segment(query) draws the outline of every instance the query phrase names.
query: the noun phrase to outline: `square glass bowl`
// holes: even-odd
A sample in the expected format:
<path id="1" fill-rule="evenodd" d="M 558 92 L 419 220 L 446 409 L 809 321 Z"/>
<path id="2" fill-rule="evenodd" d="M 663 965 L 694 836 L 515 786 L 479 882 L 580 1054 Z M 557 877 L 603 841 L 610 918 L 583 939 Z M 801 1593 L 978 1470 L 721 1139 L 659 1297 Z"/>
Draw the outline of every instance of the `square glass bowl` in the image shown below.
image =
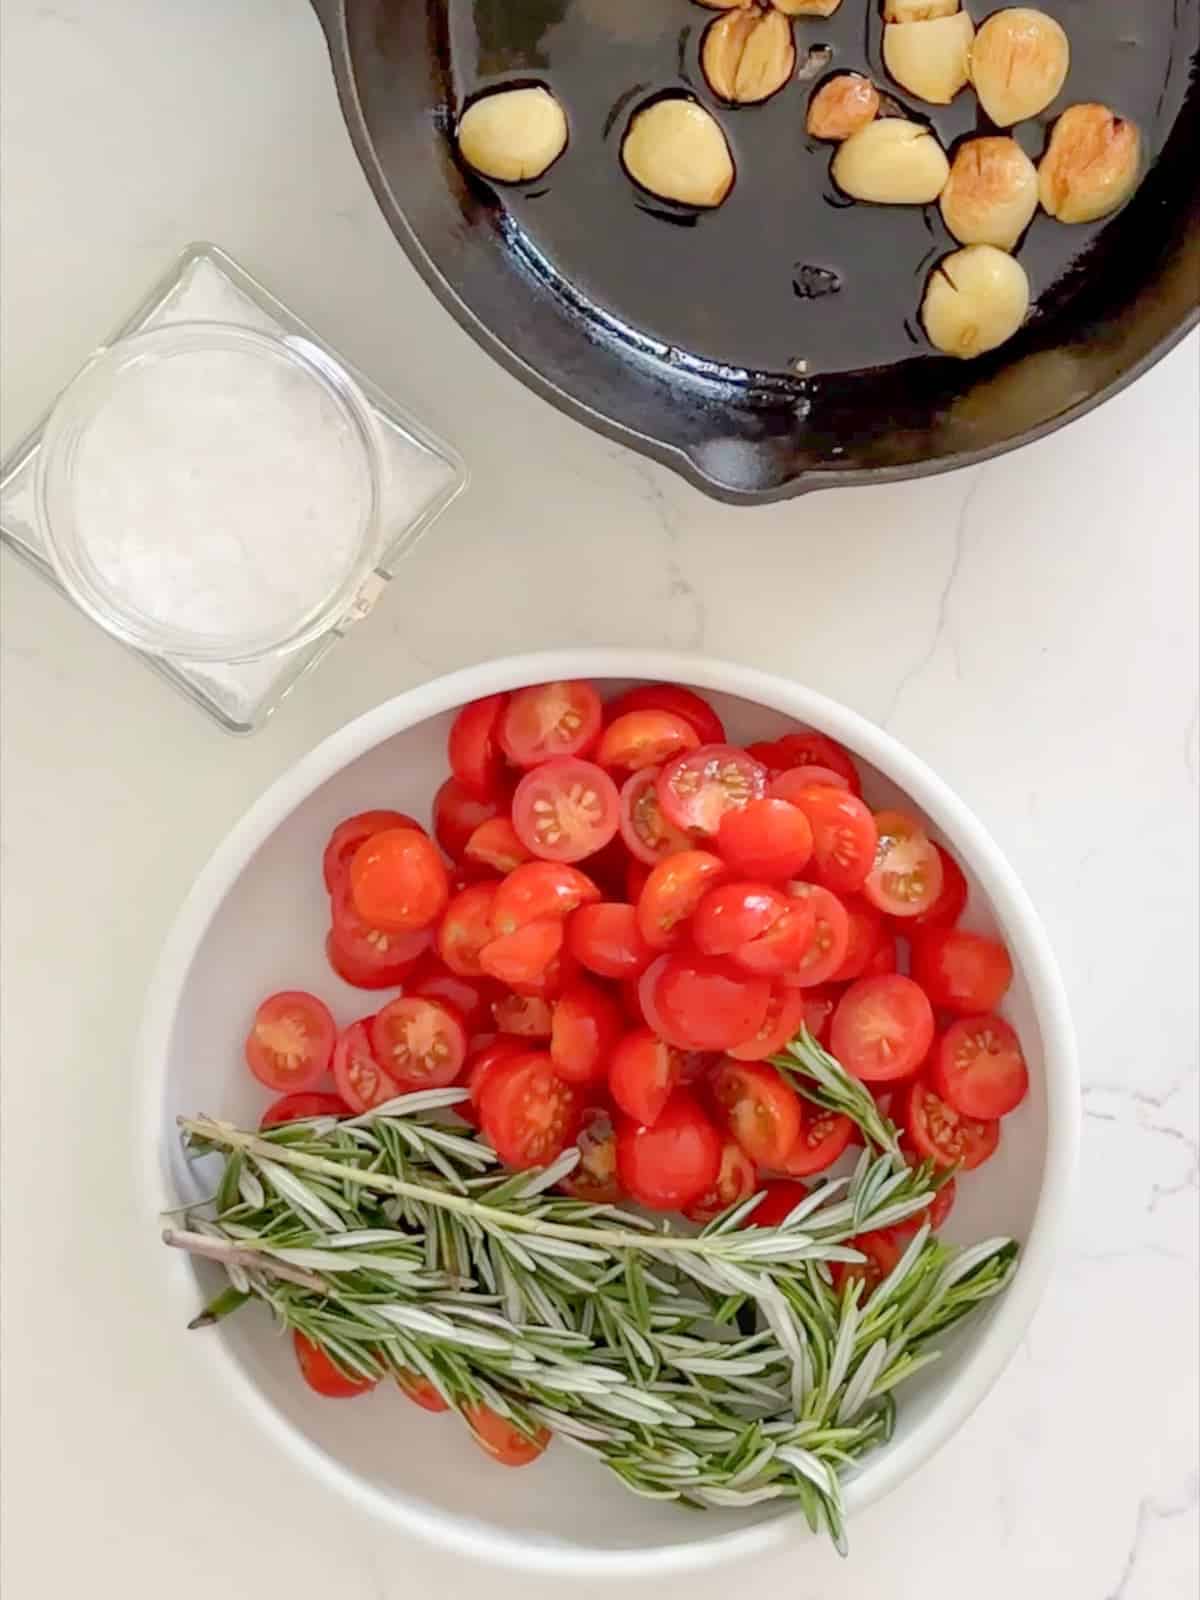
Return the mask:
<path id="1" fill-rule="evenodd" d="M 374 428 L 380 464 L 378 556 L 366 576 L 323 631 L 299 645 L 243 661 L 191 660 L 130 644 L 138 655 L 228 731 L 247 734 L 260 726 L 305 673 L 373 606 L 404 556 L 467 483 L 463 460 L 347 363 L 310 328 L 219 248 L 200 242 L 189 247 L 105 348 L 111 349 L 139 335 L 180 324 L 221 323 L 280 338 L 305 339 L 352 380 L 366 406 Z M 0 467 L 0 533 L 13 550 L 64 593 L 63 585 L 48 552 L 38 494 L 39 458 L 50 413 Z"/>

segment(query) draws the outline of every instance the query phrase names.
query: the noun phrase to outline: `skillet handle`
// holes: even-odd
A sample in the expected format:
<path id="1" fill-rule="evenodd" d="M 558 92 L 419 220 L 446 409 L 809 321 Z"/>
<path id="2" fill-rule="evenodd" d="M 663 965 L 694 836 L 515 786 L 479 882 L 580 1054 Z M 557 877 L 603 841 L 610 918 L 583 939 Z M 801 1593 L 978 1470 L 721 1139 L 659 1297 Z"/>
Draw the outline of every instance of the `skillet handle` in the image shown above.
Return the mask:
<path id="1" fill-rule="evenodd" d="M 334 49 L 341 33 L 344 20 L 344 0 L 311 0 L 314 11 L 325 35 L 330 51 Z"/>

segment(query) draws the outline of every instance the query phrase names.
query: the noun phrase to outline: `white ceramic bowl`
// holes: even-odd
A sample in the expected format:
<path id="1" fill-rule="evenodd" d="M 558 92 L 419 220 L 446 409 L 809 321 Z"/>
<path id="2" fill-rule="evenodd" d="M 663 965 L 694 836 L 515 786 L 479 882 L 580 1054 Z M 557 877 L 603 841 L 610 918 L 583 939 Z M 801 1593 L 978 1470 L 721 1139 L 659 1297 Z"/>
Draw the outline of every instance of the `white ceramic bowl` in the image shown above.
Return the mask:
<path id="1" fill-rule="evenodd" d="M 878 805 L 903 799 L 958 856 L 971 885 L 968 925 L 1003 936 L 1017 973 L 1004 1009 L 1021 1034 L 1033 1084 L 1025 1105 L 1007 1122 L 998 1156 L 964 1183 L 947 1233 L 964 1241 L 1009 1232 L 1024 1246 L 1009 1292 L 949 1341 L 946 1357 L 901 1391 L 897 1432 L 846 1487 L 850 1512 L 875 1500 L 915 1470 L 962 1424 L 1010 1360 L 1044 1288 L 1068 1200 L 1078 1135 L 1078 1087 L 1073 1039 L 1063 987 L 1035 910 L 998 849 L 976 819 L 932 772 L 889 736 L 844 708 L 779 677 L 706 659 L 619 649 L 523 656 L 474 667 L 424 685 L 376 708 L 331 737 L 277 781 L 231 832 L 202 872 L 175 923 L 150 990 L 141 1048 L 145 1108 L 140 1133 L 149 1230 L 163 1209 L 201 1196 L 196 1175 L 181 1158 L 174 1118 L 201 1111 L 255 1122 L 264 1100 L 241 1063 L 241 1039 L 258 998 L 284 986 L 314 988 L 345 1021 L 369 1009 L 364 995 L 337 982 L 325 963 L 321 938 L 328 916 L 319 867 L 323 843 L 338 819 L 368 807 L 389 806 L 424 814 L 446 768 L 445 737 L 454 710 L 477 696 L 557 678 L 609 679 L 612 692 L 635 680 L 683 681 L 711 696 L 736 741 L 771 737 L 798 721 L 834 736 L 860 759 L 868 798 Z M 220 1280 L 209 1267 L 163 1249 L 162 1274 L 178 1326 L 179 1360 L 198 1364 L 329 1488 L 417 1535 L 509 1565 L 573 1575 L 661 1574 L 768 1549 L 795 1525 L 770 1504 L 748 1514 L 694 1513 L 633 1497 L 597 1465 L 562 1447 L 520 1473 L 499 1471 L 444 1417 L 428 1416 L 390 1389 L 353 1405 L 324 1402 L 297 1382 L 290 1344 L 276 1336 L 268 1316 L 251 1309 L 201 1334 L 185 1335 L 184 1325 Z"/>

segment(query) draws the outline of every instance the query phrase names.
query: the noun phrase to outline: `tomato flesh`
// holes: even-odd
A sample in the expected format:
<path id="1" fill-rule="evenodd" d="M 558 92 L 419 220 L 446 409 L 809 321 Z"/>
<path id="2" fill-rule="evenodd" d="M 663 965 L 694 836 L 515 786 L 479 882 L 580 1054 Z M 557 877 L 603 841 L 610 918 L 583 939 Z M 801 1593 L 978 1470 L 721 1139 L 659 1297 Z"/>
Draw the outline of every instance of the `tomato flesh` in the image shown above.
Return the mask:
<path id="1" fill-rule="evenodd" d="M 445 1003 L 414 996 L 395 999 L 382 1008 L 371 1024 L 371 1043 L 376 1058 L 403 1092 L 424 1088 L 444 1087 L 455 1080 L 465 1060 L 467 1044 L 466 1031 L 461 1018 Z"/>
<path id="2" fill-rule="evenodd" d="M 831 738 L 812 730 L 782 735 L 775 743 L 776 755 L 786 763 L 785 770 L 816 766 L 830 769 L 840 776 L 854 794 L 861 795 L 861 780 L 855 763 L 844 747 Z"/>
<path id="3" fill-rule="evenodd" d="M 511 994 L 503 997 L 493 1005 L 493 1016 L 500 1033 L 515 1035 L 525 1039 L 549 1039 L 552 1032 L 553 1016 L 550 1004 L 542 997 Z"/>
<path id="4" fill-rule="evenodd" d="M 888 938 L 882 914 L 872 905 L 858 896 L 848 896 L 842 899 L 848 922 L 848 943 L 845 959 L 829 981 L 836 983 L 848 983 L 864 975 Z"/>
<path id="5" fill-rule="evenodd" d="M 1028 1092 L 1028 1072 L 1016 1031 L 999 1017 L 991 1014 L 958 1020 L 947 1029 L 931 1058 L 930 1083 L 942 1099 L 963 1115 L 984 1120 L 996 1119 L 1014 1111 Z"/>
<path id="6" fill-rule="evenodd" d="M 877 846 L 876 824 L 870 812 L 861 800 L 847 790 L 825 786 L 812 786 L 798 790 L 791 802 L 806 815 L 812 830 L 814 870 L 819 884 L 838 894 L 852 893 L 863 886 L 875 862 Z"/>
<path id="7" fill-rule="evenodd" d="M 497 694 L 474 701 L 463 707 L 456 716 L 448 738 L 448 754 L 453 775 L 471 792 L 485 801 L 496 795 L 502 786 L 503 756 L 496 735 L 499 722 L 509 698 L 507 694 Z"/>
<path id="8" fill-rule="evenodd" d="M 334 829 L 326 846 L 323 858 L 323 879 L 327 890 L 331 893 L 344 882 L 349 872 L 350 862 L 362 843 L 376 833 L 390 829 L 403 828 L 420 829 L 420 824 L 407 814 L 389 810 L 371 810 L 345 819 Z"/>
<path id="9" fill-rule="evenodd" d="M 772 985 L 768 1008 L 761 1026 L 752 1038 L 728 1047 L 728 1054 L 736 1060 L 763 1060 L 780 1051 L 798 1034 L 806 1019 L 806 992 L 780 984 Z"/>
<path id="10" fill-rule="evenodd" d="M 924 931 L 914 938 L 911 959 L 912 975 L 925 991 L 934 1006 L 963 1015 L 985 1014 L 995 1011 L 1010 985 L 1013 969 L 1007 950 L 999 941 L 958 929 Z"/>
<path id="11" fill-rule="evenodd" d="M 707 701 L 690 689 L 675 684 L 648 684 L 631 689 L 609 704 L 606 710 L 610 722 L 630 712 L 651 710 L 668 712 L 688 722 L 694 730 L 700 743 L 716 744 L 725 742 L 725 730 L 721 720 Z"/>
<path id="12" fill-rule="evenodd" d="M 305 1092 L 285 1095 L 271 1104 L 262 1115 L 259 1126 L 262 1130 L 296 1121 L 325 1116 L 345 1117 L 352 1114 L 350 1108 L 337 1096 L 329 1093 Z"/>
<path id="13" fill-rule="evenodd" d="M 428 952 L 435 938 L 432 927 L 403 933 L 380 928 L 365 921 L 353 907 L 348 881 L 334 892 L 331 901 L 332 926 L 326 942 L 326 949 L 331 967 L 346 982 L 358 987 L 375 989 L 399 986 L 414 964 Z"/>
<path id="14" fill-rule="evenodd" d="M 482 970 L 491 977 L 510 987 L 534 984 L 545 975 L 563 947 L 564 931 L 562 922 L 555 918 L 542 918 L 524 925 L 515 931 L 491 940 L 480 952 L 479 959 Z"/>
<path id="15" fill-rule="evenodd" d="M 332 1070 L 338 1094 L 354 1113 L 362 1114 L 400 1095 L 401 1089 L 383 1068 L 374 1052 L 369 1031 L 373 1018 L 367 1018 L 351 1024 L 338 1035 L 333 1055 Z"/>
<path id="16" fill-rule="evenodd" d="M 874 819 L 878 838 L 875 861 L 863 886 L 863 893 L 876 907 L 894 917 L 907 919 L 932 909 L 940 898 L 943 886 L 943 858 L 917 821 L 905 813 L 885 811 L 876 814 Z"/>
<path id="17" fill-rule="evenodd" d="M 502 1465 L 509 1467 L 521 1467 L 531 1463 L 543 1454 L 550 1440 L 550 1431 L 544 1427 L 538 1428 L 532 1436 L 519 1429 L 510 1419 L 503 1417 L 482 1401 L 463 1406 L 462 1412 L 475 1442 L 488 1454 Z"/>
<path id="18" fill-rule="evenodd" d="M 812 1105 L 804 1105 L 801 1134 L 776 1169 L 792 1177 L 810 1176 L 825 1170 L 841 1157 L 853 1140 L 857 1128 L 850 1118 Z"/>
<path id="19" fill-rule="evenodd" d="M 325 1398 L 350 1398 L 367 1392 L 375 1387 L 377 1380 L 343 1372 L 319 1346 L 311 1342 L 297 1330 L 293 1332 L 293 1347 L 302 1376 L 311 1389 Z"/>
<path id="20" fill-rule="evenodd" d="M 435 837 L 447 855 L 455 862 L 461 861 L 469 840 L 481 825 L 501 814 L 504 808 L 496 796 L 483 799 L 477 796 L 456 778 L 451 775 L 436 791 L 433 807 L 433 823 Z"/>
<path id="21" fill-rule="evenodd" d="M 560 921 L 582 905 L 599 901 L 601 892 L 584 873 L 569 865 L 538 861 L 520 866 L 510 873 L 497 888 L 492 908 L 492 923 L 497 936 L 513 933 L 532 922 L 548 918 Z"/>
<path id="22" fill-rule="evenodd" d="M 746 1199 L 755 1191 L 756 1177 L 754 1165 L 734 1140 L 727 1140 L 722 1148 L 720 1166 L 715 1183 L 696 1201 L 685 1209 L 688 1220 L 706 1224 L 731 1207 Z"/>
<path id="23" fill-rule="evenodd" d="M 620 792 L 620 834 L 631 854 L 640 862 L 652 866 L 668 855 L 691 848 L 689 835 L 665 821 L 659 801 L 657 783 L 660 768 L 650 767 L 634 774 L 625 781 Z"/>
<path id="24" fill-rule="evenodd" d="M 599 736 L 602 719 L 602 705 L 592 685 L 582 681 L 560 681 L 522 689 L 512 695 L 498 722 L 497 735 L 500 746 L 513 764 L 523 768 L 533 768 L 554 758 L 581 756 L 589 751 Z"/>
<path id="25" fill-rule="evenodd" d="M 642 936 L 635 907 L 617 902 L 603 902 L 579 907 L 567 924 L 567 943 L 571 954 L 587 970 L 603 978 L 621 980 L 639 977 L 657 954 Z"/>
<path id="26" fill-rule="evenodd" d="M 809 903 L 813 919 L 813 931 L 807 947 L 798 964 L 785 975 L 785 981 L 803 989 L 827 983 L 844 962 L 849 940 L 849 927 L 847 914 L 840 900 L 830 891 L 820 886 L 797 881 L 787 884 L 788 897 Z"/>
<path id="27" fill-rule="evenodd" d="M 524 776 L 514 793 L 512 814 L 513 826 L 522 844 L 535 858 L 556 862 L 577 862 L 603 849 L 617 833 L 620 813 L 619 794 L 610 776 L 594 763 L 573 759 L 547 761 Z"/>
<path id="28" fill-rule="evenodd" d="M 617 1173 L 623 1190 L 638 1203 L 653 1210 L 678 1211 L 696 1203 L 718 1180 L 723 1141 L 695 1098 L 684 1089 L 676 1089 L 652 1126 L 644 1126 L 631 1120 L 621 1120 L 617 1130 Z"/>
<path id="29" fill-rule="evenodd" d="M 763 796 L 767 780 L 766 770 L 743 750 L 725 744 L 709 744 L 680 756 L 662 767 L 656 782 L 660 806 L 667 821 L 681 830 L 715 836 L 725 814 Z"/>
<path id="30" fill-rule="evenodd" d="M 566 987 L 554 1006 L 550 1047 L 550 1054 L 558 1075 L 573 1083 L 585 1083 L 604 1078 L 612 1048 L 621 1031 L 620 1011 L 615 1002 L 594 984 L 578 980 Z"/>
<path id="31" fill-rule="evenodd" d="M 835 1290 L 842 1294 L 847 1284 L 860 1282 L 864 1285 L 859 1301 L 860 1305 L 874 1292 L 895 1267 L 903 1253 L 903 1243 L 892 1229 L 873 1231 L 856 1236 L 847 1241 L 849 1246 L 862 1252 L 865 1259 L 860 1263 L 834 1262 L 830 1268 Z"/>
<path id="32" fill-rule="evenodd" d="M 402 1371 L 395 1374 L 398 1388 L 408 1399 L 423 1409 L 432 1413 L 443 1413 L 450 1409 L 448 1404 L 432 1381 L 422 1374 L 410 1371 Z"/>
<path id="33" fill-rule="evenodd" d="M 756 1166 L 778 1169 L 800 1137 L 803 1115 L 799 1097 L 775 1069 L 760 1062 L 741 1063 L 730 1059 L 721 1064 L 712 1078 L 711 1091 L 731 1136 Z"/>
<path id="34" fill-rule="evenodd" d="M 728 872 L 720 858 L 708 852 L 689 850 L 668 857 L 653 868 L 642 891 L 637 907 L 639 928 L 646 943 L 659 950 L 667 949 L 682 942 L 686 924 L 707 891 Z"/>
<path id="35" fill-rule="evenodd" d="M 804 812 L 784 800 L 764 797 L 751 800 L 743 807 L 727 812 L 722 818 L 717 836 L 717 851 L 733 870 L 747 877 L 777 883 L 799 875 L 808 864 L 813 850 L 812 828 Z"/>
<path id="36" fill-rule="evenodd" d="M 659 1037 L 648 1027 L 642 1027 L 624 1035 L 612 1048 L 608 1065 L 608 1086 L 612 1099 L 621 1111 L 641 1125 L 650 1126 L 656 1122 L 682 1075 L 682 1053 Z"/>
<path id="37" fill-rule="evenodd" d="M 723 960 L 692 953 L 672 953 L 652 963 L 639 982 L 639 1000 L 649 1023 L 662 1037 L 683 1050 L 721 1051 L 755 1037 L 764 1025 L 772 989 L 768 979 L 744 973 Z"/>
<path id="38" fill-rule="evenodd" d="M 648 709 L 629 712 L 617 718 L 606 728 L 595 753 L 596 761 L 603 766 L 620 768 L 632 772 L 654 766 L 699 746 L 700 740 L 690 723 L 684 719 L 662 710 Z"/>
<path id="39" fill-rule="evenodd" d="M 443 911 L 449 896 L 448 877 L 442 859 L 427 835 L 415 829 L 388 829 L 371 836 L 360 845 L 350 864 L 350 889 L 353 906 L 363 920 L 386 931 L 416 931 L 430 926 Z"/>
<path id="40" fill-rule="evenodd" d="M 584 1106 L 581 1089 L 556 1075 L 550 1055 L 539 1052 L 499 1062 L 483 1081 L 479 1102 L 481 1126 L 503 1162 L 516 1169 L 543 1166 L 554 1160 L 577 1136 L 582 1120 Z"/>
<path id="41" fill-rule="evenodd" d="M 923 990 L 913 980 L 896 974 L 857 980 L 845 991 L 834 1014 L 831 1030 L 831 1052 L 850 1073 L 866 1082 L 891 1082 L 912 1075 L 924 1061 L 933 1039 L 934 1023 L 932 1008 Z"/>
<path id="42" fill-rule="evenodd" d="M 522 843 L 508 816 L 496 816 L 483 823 L 472 832 L 463 850 L 463 861 L 504 875 L 531 859 L 530 853 Z"/>
<path id="43" fill-rule="evenodd" d="M 593 1106 L 585 1111 L 581 1128 L 575 1142 L 580 1152 L 579 1165 L 561 1181 L 559 1187 L 572 1198 L 594 1204 L 617 1204 L 623 1196 L 617 1175 L 616 1152 L 616 1133 L 611 1115 L 605 1107 Z"/>
<path id="44" fill-rule="evenodd" d="M 902 1111 L 902 1120 L 910 1142 L 920 1158 L 930 1160 L 940 1167 L 960 1166 L 968 1172 L 990 1158 L 999 1144 L 1000 1122 L 994 1119 L 978 1119 L 962 1115 L 939 1096 L 926 1078 L 918 1078 L 906 1091 Z"/>
<path id="45" fill-rule="evenodd" d="M 493 940 L 492 913 L 497 890 L 493 884 L 477 884 L 462 890 L 449 901 L 437 933 L 437 948 L 440 958 L 451 971 L 463 977 L 477 977 L 483 974 L 481 952 Z"/>
<path id="46" fill-rule="evenodd" d="M 919 928 L 949 928 L 956 924 L 966 907 L 969 891 L 965 875 L 955 858 L 939 844 L 933 843 L 939 857 L 942 870 L 942 888 L 935 902 L 925 910 L 901 920 L 903 931 Z"/>
<path id="47" fill-rule="evenodd" d="M 246 1062 L 254 1076 L 268 1087 L 278 1092 L 301 1091 L 314 1088 L 329 1067 L 337 1034 L 336 1024 L 327 1006 L 316 997 L 303 991 L 282 991 L 267 998 L 258 1006 L 244 1046 Z"/>

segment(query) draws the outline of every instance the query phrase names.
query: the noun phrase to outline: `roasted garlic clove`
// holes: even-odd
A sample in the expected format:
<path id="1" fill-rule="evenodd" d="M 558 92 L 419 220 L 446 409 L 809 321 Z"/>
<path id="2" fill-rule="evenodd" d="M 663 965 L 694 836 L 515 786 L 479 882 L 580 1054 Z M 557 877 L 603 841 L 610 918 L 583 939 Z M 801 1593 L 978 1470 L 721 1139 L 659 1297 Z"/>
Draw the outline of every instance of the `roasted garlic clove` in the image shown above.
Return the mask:
<path id="1" fill-rule="evenodd" d="M 756 103 L 769 98 L 788 82 L 795 68 L 796 54 L 790 21 L 777 10 L 756 10 L 730 10 L 710 24 L 705 32 L 701 53 L 702 66 L 710 86 L 717 95 L 732 103 Z"/>
<path id="2" fill-rule="evenodd" d="M 736 10 L 750 10 L 757 6 L 759 0 L 696 0 L 696 2 L 708 9 L 729 11 Z"/>
<path id="3" fill-rule="evenodd" d="M 806 123 L 807 132 L 815 138 L 841 142 L 876 119 L 880 105 L 879 92 L 868 78 L 858 73 L 846 72 L 829 79 L 813 96 L 809 105 Z"/>
<path id="4" fill-rule="evenodd" d="M 946 257 L 933 270 L 928 281 L 921 314 L 927 335 L 935 347 L 946 354 L 967 360 L 1000 346 L 1019 329 L 1027 313 L 1030 299 L 1028 279 L 1022 266 L 1012 255 L 987 244 L 972 244 Z"/>
<path id="5" fill-rule="evenodd" d="M 832 164 L 833 177 L 840 188 L 855 199 L 884 204 L 925 204 L 937 199 L 949 173 L 949 162 L 935 136 L 925 126 L 894 117 L 874 121 L 848 138 L 838 149 Z"/>
<path id="6" fill-rule="evenodd" d="M 1031 8 L 1019 7 L 996 12 L 981 25 L 971 50 L 970 67 L 971 78 L 985 113 L 996 126 L 1005 127 L 1039 114 L 1057 97 L 1065 81 L 1071 60 L 1068 37 L 1058 22 L 1044 13 Z"/>
<path id="7" fill-rule="evenodd" d="M 567 144 L 568 128 L 565 113 L 557 100 L 543 87 L 528 87 L 491 92 L 469 106 L 459 121 L 457 136 L 460 154 L 471 167 L 499 183 L 526 181 L 541 176 L 562 153 Z"/>
<path id="8" fill-rule="evenodd" d="M 787 16 L 813 16 L 825 18 L 835 14 L 843 0 L 770 0 L 775 9 Z"/>
<path id="9" fill-rule="evenodd" d="M 622 160 L 632 179 L 652 194 L 687 205 L 710 208 L 720 205 L 731 189 L 736 171 L 724 134 L 714 117 L 695 101 L 677 96 L 655 101 L 635 114 L 622 145 Z"/>
<path id="10" fill-rule="evenodd" d="M 1038 176 L 1035 167 L 1020 146 L 1010 137 L 995 136 L 970 139 L 960 146 L 951 164 L 949 177 L 939 199 L 942 216 L 949 231 L 963 244 L 988 244 L 1004 250 L 1012 250 L 1033 217 L 1038 201 Z"/>
<path id="11" fill-rule="evenodd" d="M 1141 139 L 1136 125 L 1101 105 L 1088 103 L 1069 107 L 1056 122 L 1038 171 L 1040 201 L 1048 213 L 1064 223 L 1088 223 L 1112 213 L 1127 200 L 1137 186 L 1141 164 Z"/>
<path id="12" fill-rule="evenodd" d="M 973 23 L 965 12 L 959 11 L 952 15 L 936 19 L 884 25 L 883 57 L 889 73 L 903 87 L 923 100 L 937 104 L 949 104 L 970 80 L 969 57 L 975 32 Z"/>
<path id="13" fill-rule="evenodd" d="M 959 11 L 959 0 L 885 0 L 883 8 L 884 23 L 910 23 L 947 17 Z"/>

